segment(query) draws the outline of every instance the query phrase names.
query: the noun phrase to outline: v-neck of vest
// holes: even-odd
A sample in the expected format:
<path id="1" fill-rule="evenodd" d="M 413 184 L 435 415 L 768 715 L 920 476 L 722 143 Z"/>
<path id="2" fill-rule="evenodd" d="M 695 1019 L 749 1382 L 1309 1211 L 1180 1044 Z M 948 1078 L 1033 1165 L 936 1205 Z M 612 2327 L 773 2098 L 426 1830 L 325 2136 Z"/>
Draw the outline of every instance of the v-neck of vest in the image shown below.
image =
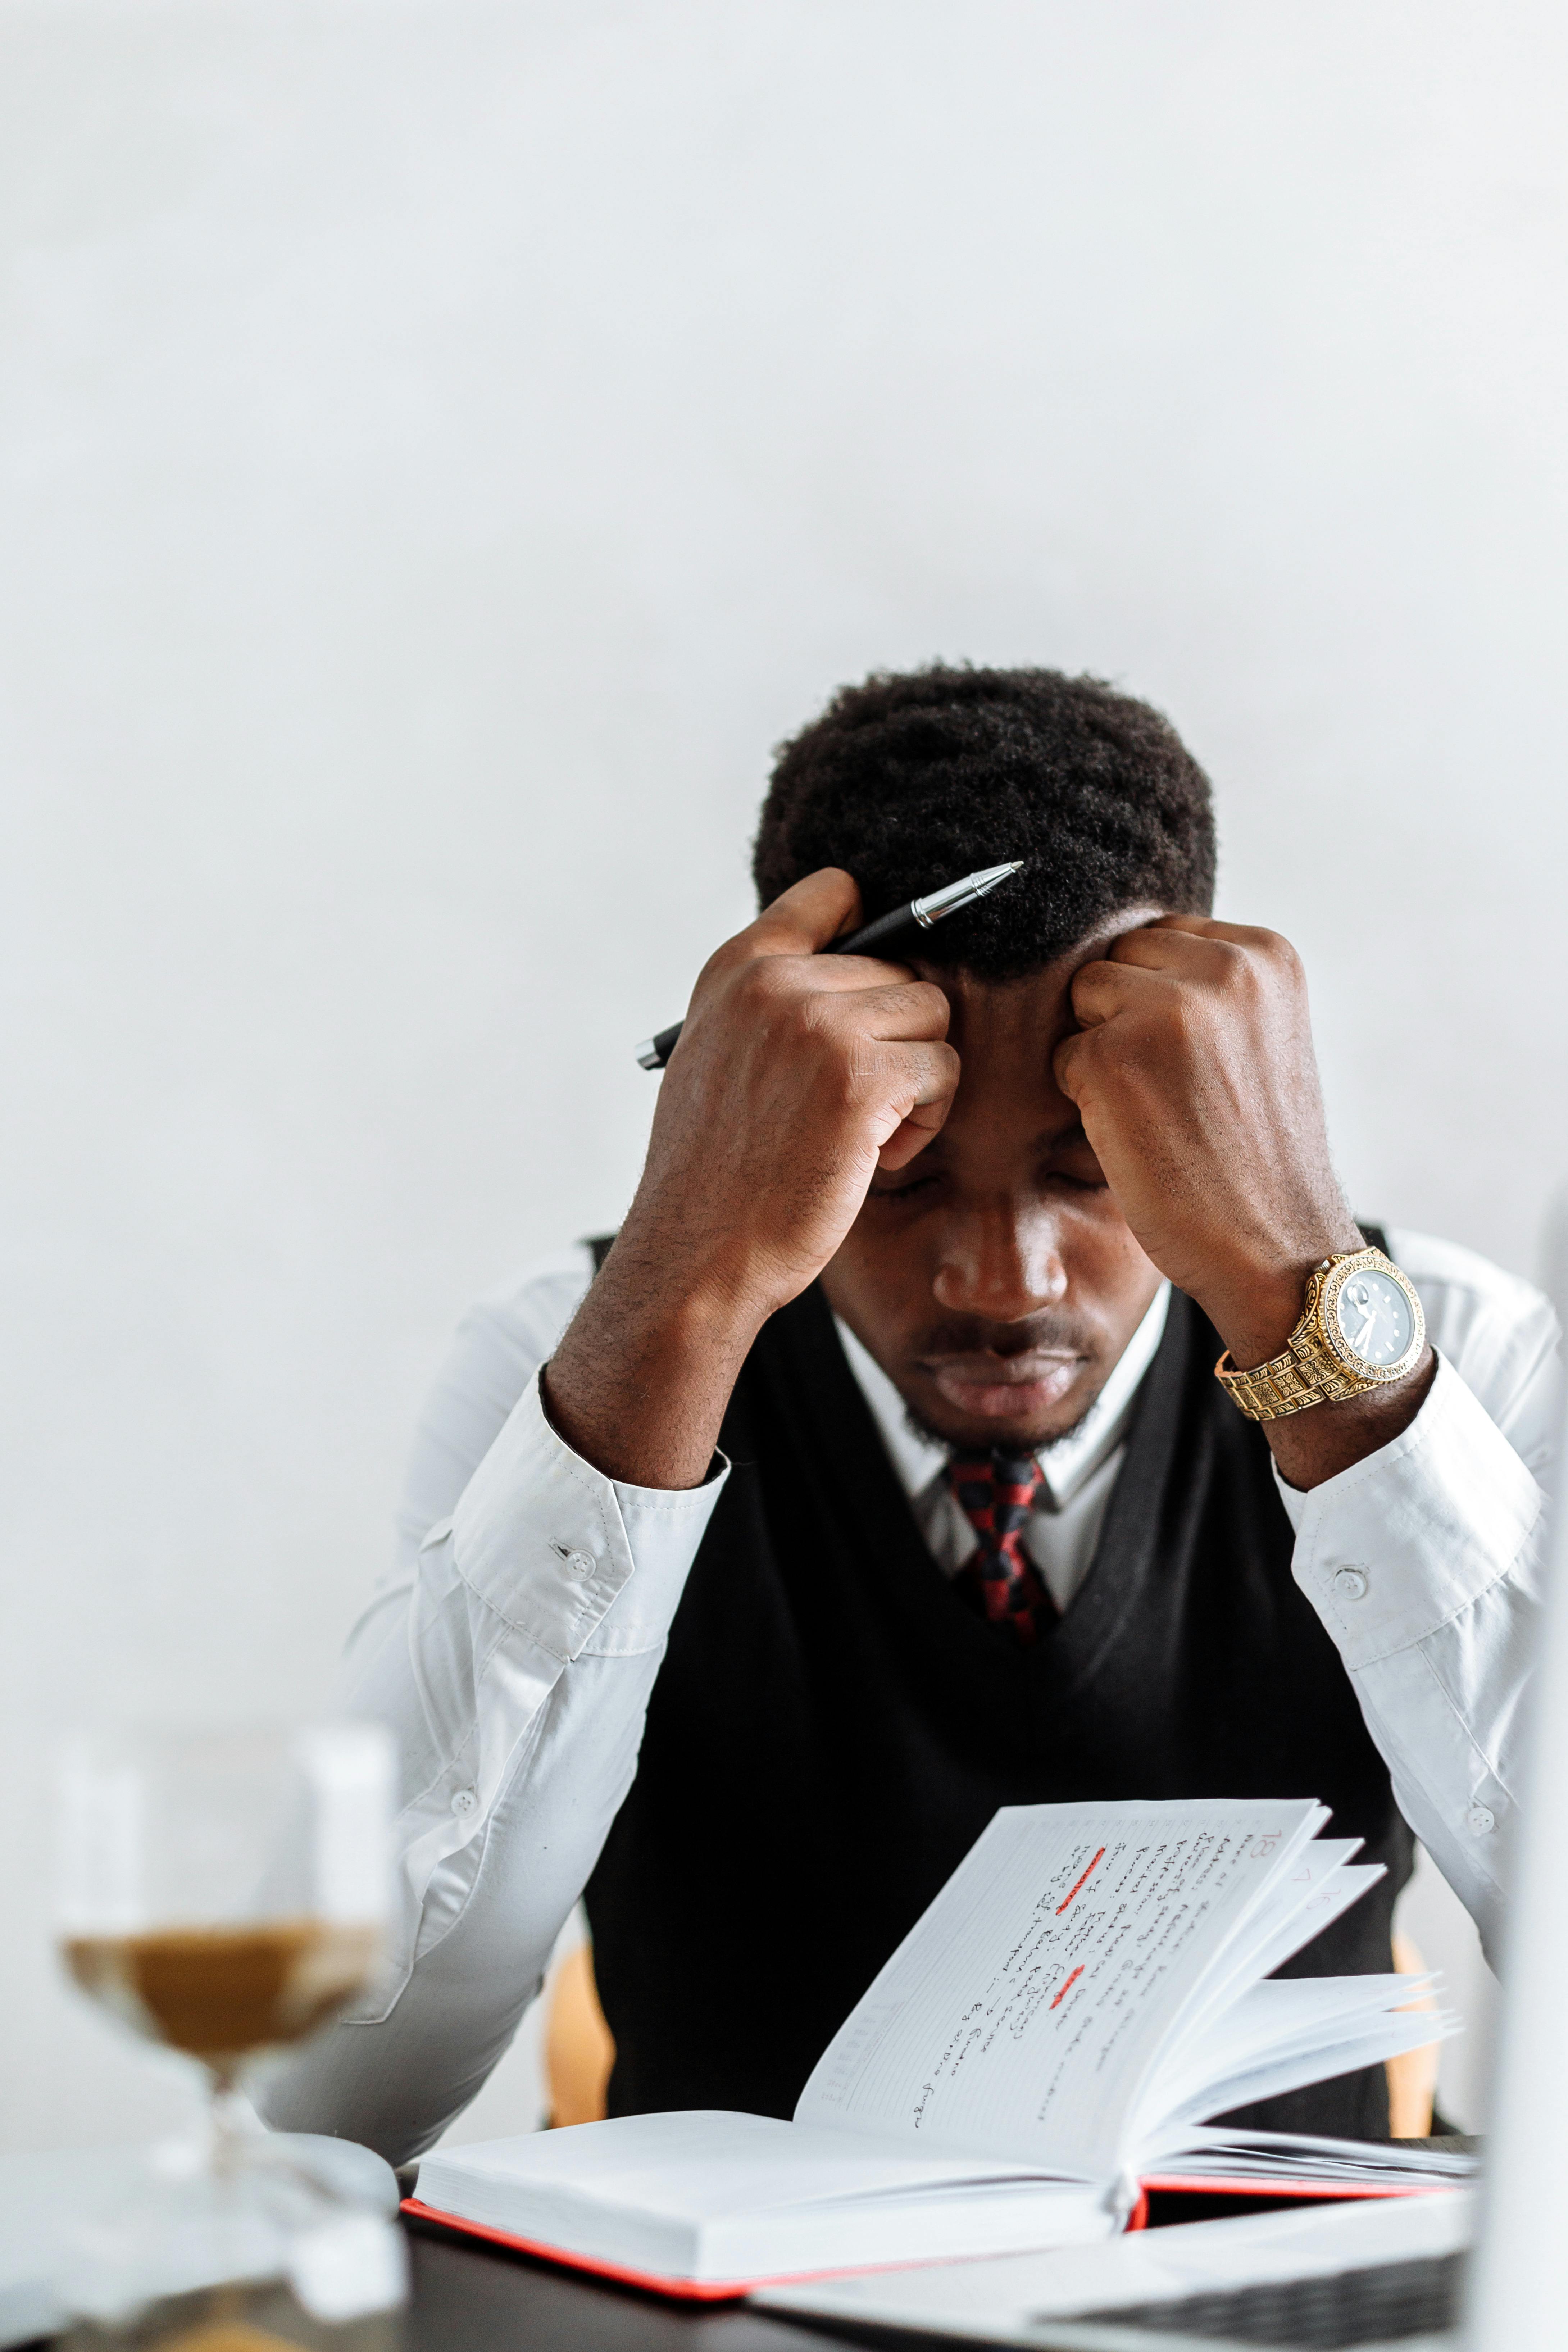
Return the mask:
<path id="1" fill-rule="evenodd" d="M 1178 1438 L 1194 1347 L 1203 1347 L 1202 1315 L 1184 1295 L 1173 1291 L 1163 1339 L 1139 1388 L 1123 1454 L 1089 1567 L 1066 1612 L 1027 1646 L 971 1610 L 931 1553 L 838 1338 L 826 1297 L 815 1283 L 766 1325 L 760 1345 L 783 1356 L 788 1392 L 799 1412 L 814 1458 L 826 1468 L 864 1552 L 891 1558 L 899 1606 L 931 1640 L 955 1647 L 994 1674 L 1000 1668 L 1037 1696 L 1065 1697 L 1091 1681 L 1116 1643 L 1155 1567 L 1162 1501 Z"/>

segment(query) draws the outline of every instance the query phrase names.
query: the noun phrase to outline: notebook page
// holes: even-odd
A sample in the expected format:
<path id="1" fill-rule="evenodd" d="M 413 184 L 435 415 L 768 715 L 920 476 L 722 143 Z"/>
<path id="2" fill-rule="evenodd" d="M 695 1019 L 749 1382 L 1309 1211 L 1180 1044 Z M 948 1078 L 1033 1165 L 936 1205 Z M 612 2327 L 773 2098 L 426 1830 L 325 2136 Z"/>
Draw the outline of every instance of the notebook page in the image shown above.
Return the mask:
<path id="1" fill-rule="evenodd" d="M 1252 1966 L 1257 1976 L 1267 1977 L 1298 1953 L 1347 1911 L 1386 1874 L 1383 1864 L 1342 1864 L 1325 1876 L 1303 1904 L 1278 1925 L 1266 1945 L 1252 1954 Z"/>
<path id="2" fill-rule="evenodd" d="M 1184 2042 L 1201 2032 L 1207 2022 L 1228 2009 L 1252 1984 L 1286 1961 L 1348 1909 L 1384 1874 L 1382 1864 L 1355 1865 L 1348 1858 L 1360 1850 L 1360 1840 L 1332 1841 L 1318 1837 L 1305 1844 L 1217 1960 L 1183 2019 Z"/>
<path id="3" fill-rule="evenodd" d="M 1138 2154 L 1143 2163 L 1155 2152 L 1173 2153 L 1182 2149 L 1188 2126 L 1310 2084 L 1355 2071 L 1447 2038 L 1462 2030 L 1462 2022 L 1453 2011 L 1385 2012 L 1367 2032 L 1345 2032 L 1343 2038 L 1297 2046 L 1294 2055 L 1277 2054 L 1194 2096 L 1181 2112 L 1167 2118 Z"/>
<path id="4" fill-rule="evenodd" d="M 1268 2062 L 1303 2057 L 1375 2028 L 1375 2020 L 1409 2008 L 1432 1987 L 1431 1978 L 1414 1975 L 1368 1975 L 1270 1979 L 1253 1984 L 1219 2018 L 1209 2021 L 1194 2041 L 1167 2053 L 1140 2103 L 1139 2137 L 1157 2136 L 1165 2116 L 1187 2114 L 1214 2089 Z M 1205 2112 L 1222 2111 L 1216 2099 Z"/>
<path id="5" fill-rule="evenodd" d="M 1184 2164 L 1220 2173 L 1247 2165 L 1275 2172 L 1288 2166 L 1293 2173 L 1332 2179 L 1360 2174 L 1375 2179 L 1382 2174 L 1423 2175 L 1437 2179 L 1467 2179 L 1479 2172 L 1479 2156 L 1455 2147 L 1428 2147 L 1415 2142 L 1367 2143 L 1329 2137 L 1200 2126 L 1193 2126 L 1184 2143 Z"/>
<path id="6" fill-rule="evenodd" d="M 1175 2017 L 1219 1950 L 1290 1861 L 1321 1816 L 1311 1800 L 1102 1803 L 1003 1809 L 880 1974 L 814 2069 L 795 2110 L 796 2121 L 1040 2162 L 1079 2178 L 1107 2179 L 1120 2169 L 1126 2117 Z"/>
<path id="7" fill-rule="evenodd" d="M 1232 1940 L 1221 1974 L 1240 1976 L 1246 1980 L 1268 1971 L 1258 1963 L 1259 1955 L 1277 1945 L 1282 1932 L 1290 1930 L 1300 1915 L 1313 1903 L 1328 1880 L 1352 1862 L 1363 1843 L 1358 1839 L 1335 1840 L 1316 1836 L 1297 1855 L 1289 1873 L 1279 1877 L 1267 1900 L 1258 1906 L 1244 1932 Z M 1379 1865 L 1367 1865 L 1378 1875 L 1382 1874 Z"/>
<path id="8" fill-rule="evenodd" d="M 1129 2136 L 1141 2143 L 1149 2134 L 1158 2134 L 1169 2115 L 1178 2107 L 1184 2114 L 1194 2090 L 1233 2073 L 1227 2037 L 1231 2021 L 1259 1988 L 1258 1982 L 1342 1914 L 1384 1874 L 1381 1865 L 1338 1864 L 1310 1891 L 1308 1901 L 1281 1921 L 1268 1906 L 1267 1940 L 1255 1940 L 1250 1922 L 1246 1938 L 1246 1969 L 1235 1968 L 1235 1947 L 1222 1958 L 1218 1980 L 1187 2011 L 1179 2032 L 1145 2080 Z"/>

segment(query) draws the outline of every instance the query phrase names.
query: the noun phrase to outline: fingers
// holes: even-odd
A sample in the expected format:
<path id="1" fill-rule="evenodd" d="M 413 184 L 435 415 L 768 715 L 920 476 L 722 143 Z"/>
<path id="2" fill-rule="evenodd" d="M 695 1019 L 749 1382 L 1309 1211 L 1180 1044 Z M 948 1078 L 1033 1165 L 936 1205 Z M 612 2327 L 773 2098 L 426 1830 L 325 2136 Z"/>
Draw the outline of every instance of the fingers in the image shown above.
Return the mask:
<path id="1" fill-rule="evenodd" d="M 809 1010 L 820 1020 L 848 1023 L 859 1034 L 879 1039 L 945 1039 L 951 1020 L 951 1004 L 943 991 L 934 983 L 901 979 L 883 985 L 846 989 L 841 982 L 831 982 L 811 993 L 817 1001 Z M 809 977 L 815 982 L 817 975 L 814 967 Z M 839 960 L 828 960 L 827 971 Z M 888 969 L 869 964 L 871 970 Z"/>
<path id="2" fill-rule="evenodd" d="M 946 1108 L 957 1089 L 962 1064 L 956 1049 L 941 1041 L 902 1042 L 880 1054 L 876 1073 L 877 1083 L 886 1091 L 889 1100 L 907 1117 L 918 1108 Z"/>
<path id="3" fill-rule="evenodd" d="M 1157 971 L 1177 971 L 1196 976 L 1223 971 L 1235 956 L 1251 954 L 1270 957 L 1290 950 L 1279 935 L 1262 928 L 1223 923 L 1204 916 L 1166 917 L 1122 934 L 1105 950 L 1109 961 Z"/>
<path id="4" fill-rule="evenodd" d="M 1203 918 L 1172 918 L 1125 934 L 1111 944 L 1104 958 L 1086 963 L 1075 973 L 1070 992 L 1074 1013 L 1082 1026 L 1094 1026 L 1141 1003 L 1154 1003 L 1148 991 L 1168 990 L 1172 985 L 1244 997 L 1293 984 L 1300 977 L 1300 961 L 1287 940 L 1265 929 L 1217 923 Z"/>
<path id="5" fill-rule="evenodd" d="M 1081 965 L 1072 978 L 1069 993 L 1074 1013 L 1082 1029 L 1099 1025 L 1126 1009 L 1152 978 L 1177 976 L 1200 979 L 1206 934 L 1223 929 L 1204 918 L 1178 917 L 1137 927 L 1110 942 L 1101 955 Z"/>
<path id="6" fill-rule="evenodd" d="M 816 955 L 802 965 L 799 975 L 804 983 L 824 993 L 864 993 L 881 987 L 913 985 L 909 968 L 874 956 Z"/>
<path id="7" fill-rule="evenodd" d="M 858 927 L 861 898 L 853 877 L 841 868 L 826 867 L 804 877 L 773 902 L 734 943 L 747 942 L 752 954 L 815 954 L 845 932 Z"/>
<path id="8" fill-rule="evenodd" d="M 1052 1057 L 1053 1073 L 1058 1086 L 1063 1094 L 1077 1105 L 1079 1101 L 1079 1088 L 1084 1067 L 1084 1049 L 1088 1042 L 1084 1033 L 1070 1033 L 1058 1042 Z"/>
<path id="9" fill-rule="evenodd" d="M 891 1129 L 879 1149 L 879 1165 L 886 1171 L 896 1171 L 909 1164 L 931 1140 L 945 1122 L 957 1090 L 961 1071 L 960 1058 L 955 1049 L 942 1042 L 900 1045 L 884 1061 L 878 1075 L 886 1090 Z"/>
<path id="10" fill-rule="evenodd" d="M 857 1041 L 943 1039 L 948 1032 L 952 1010 L 945 992 L 932 982 L 912 980 L 895 968 L 868 960 L 834 958 L 762 955 L 728 974 L 724 995 L 750 1035 L 771 1034 L 781 1043 L 789 1038 L 827 1040 L 841 1051 Z M 880 984 L 866 986 L 866 974 L 876 975 Z"/>
<path id="11" fill-rule="evenodd" d="M 1070 997 L 1073 1012 L 1081 1028 L 1090 1028 L 1114 1017 L 1148 991 L 1160 989 L 1167 983 L 1163 973 L 1121 961 L 1097 961 L 1081 966 L 1072 980 Z"/>

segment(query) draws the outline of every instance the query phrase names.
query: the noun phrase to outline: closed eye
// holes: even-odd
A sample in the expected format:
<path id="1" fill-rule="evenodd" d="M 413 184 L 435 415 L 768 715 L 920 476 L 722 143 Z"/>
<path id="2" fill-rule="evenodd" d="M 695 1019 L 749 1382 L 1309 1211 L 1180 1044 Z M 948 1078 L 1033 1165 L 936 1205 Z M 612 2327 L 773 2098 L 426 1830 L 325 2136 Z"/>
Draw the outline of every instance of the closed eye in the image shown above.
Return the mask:
<path id="1" fill-rule="evenodd" d="M 935 1171 L 921 1171 L 918 1166 L 907 1174 L 890 1180 L 875 1181 L 868 1192 L 868 1199 L 877 1201 L 903 1201 L 937 1186 L 941 1180 Z"/>
<path id="2" fill-rule="evenodd" d="M 1105 1190 L 1107 1180 L 1081 1126 L 1077 1125 L 1054 1140 L 1041 1171 L 1047 1181 L 1055 1181 L 1079 1191 Z"/>

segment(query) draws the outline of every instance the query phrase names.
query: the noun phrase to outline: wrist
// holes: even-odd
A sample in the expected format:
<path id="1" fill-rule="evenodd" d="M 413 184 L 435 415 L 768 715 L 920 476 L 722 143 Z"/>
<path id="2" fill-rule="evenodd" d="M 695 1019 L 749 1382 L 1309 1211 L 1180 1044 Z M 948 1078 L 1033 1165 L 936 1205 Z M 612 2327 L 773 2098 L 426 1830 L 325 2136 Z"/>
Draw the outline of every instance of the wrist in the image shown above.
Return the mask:
<path id="1" fill-rule="evenodd" d="M 542 1371 L 541 1393 L 548 1418 L 560 1437 L 591 1466 L 612 1478 L 647 1488 L 690 1489 L 707 1478 L 729 1397 L 749 1344 L 743 1327 L 704 1297 L 679 1293 L 660 1301 L 646 1295 L 634 1265 L 617 1261 L 619 1241 Z"/>
<path id="2" fill-rule="evenodd" d="M 1319 1259 L 1285 1268 L 1269 1280 L 1258 1282 L 1230 1293 L 1213 1304 L 1202 1303 L 1237 1369 L 1251 1370 L 1283 1353 L 1301 1317 L 1309 1279 Z"/>
<path id="3" fill-rule="evenodd" d="M 626 1328 L 657 1335 L 661 1348 L 711 1356 L 739 1367 L 764 1322 L 789 1294 L 773 1297 L 764 1266 L 731 1232 L 708 1237 L 690 1217 L 668 1219 L 639 1214 L 634 1202 L 598 1281 L 612 1293 Z"/>
<path id="4" fill-rule="evenodd" d="M 1305 1492 L 1380 1451 L 1404 1433 L 1416 1416 L 1431 1388 L 1436 1369 L 1435 1352 L 1427 1345 L 1420 1361 L 1403 1381 L 1348 1401 L 1324 1404 L 1289 1418 L 1263 1424 L 1265 1436 L 1285 1483 Z"/>
<path id="5" fill-rule="evenodd" d="M 1310 1278 L 1326 1258 L 1363 1247 L 1360 1231 L 1352 1226 L 1332 1228 L 1295 1252 L 1244 1269 L 1227 1268 L 1226 1279 L 1205 1288 L 1196 1298 L 1229 1351 L 1233 1364 L 1239 1370 L 1253 1370 L 1284 1352 L 1303 1315 Z"/>

